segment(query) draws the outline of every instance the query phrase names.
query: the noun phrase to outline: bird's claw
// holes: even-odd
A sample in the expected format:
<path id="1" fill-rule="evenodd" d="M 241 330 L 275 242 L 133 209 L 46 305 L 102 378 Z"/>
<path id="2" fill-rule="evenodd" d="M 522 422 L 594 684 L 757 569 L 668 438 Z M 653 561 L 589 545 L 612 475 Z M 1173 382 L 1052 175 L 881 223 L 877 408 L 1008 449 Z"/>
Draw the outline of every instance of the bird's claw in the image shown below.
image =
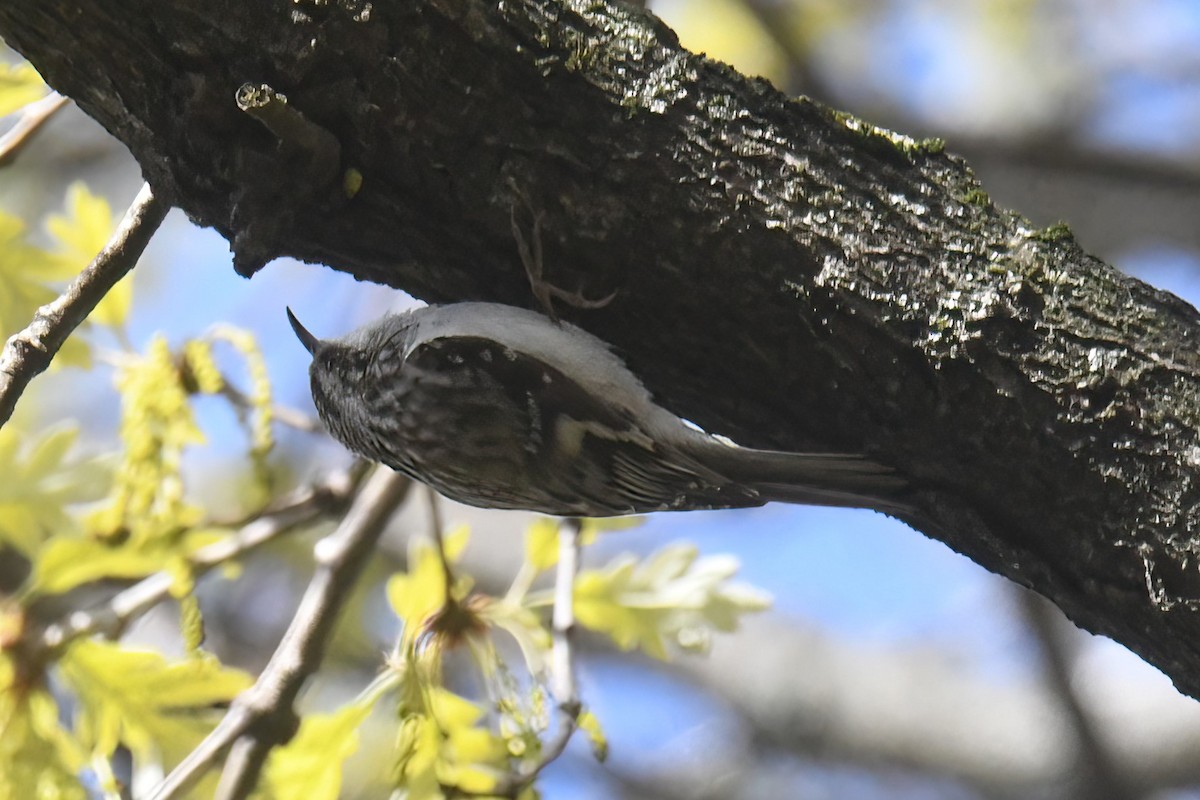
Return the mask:
<path id="1" fill-rule="evenodd" d="M 544 264 L 541 234 L 545 211 L 533 210 L 523 195 L 517 194 L 530 211 L 533 220 L 531 234 L 532 244 L 525 238 L 517 219 L 517 203 L 513 203 L 510 218 L 512 232 L 534 296 L 548 317 L 558 323 L 559 319 L 553 301 L 558 300 L 574 308 L 588 310 L 604 308 L 618 295 L 619 289 L 600 299 L 589 299 L 580 291 L 568 291 L 546 280 L 544 276 Z"/>

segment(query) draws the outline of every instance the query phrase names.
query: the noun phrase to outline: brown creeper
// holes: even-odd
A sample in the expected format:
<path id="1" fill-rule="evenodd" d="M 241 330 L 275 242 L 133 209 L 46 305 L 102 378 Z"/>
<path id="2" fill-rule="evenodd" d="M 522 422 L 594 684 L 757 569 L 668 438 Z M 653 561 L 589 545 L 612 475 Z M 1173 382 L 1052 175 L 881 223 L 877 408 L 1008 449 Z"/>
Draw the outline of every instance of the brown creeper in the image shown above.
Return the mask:
<path id="1" fill-rule="evenodd" d="M 530 510 L 560 516 L 600 517 L 659 511 L 759 506 L 769 501 L 872 508 L 899 514 L 909 510 L 898 498 L 905 484 L 888 469 L 858 456 L 768 451 L 740 447 L 696 429 L 654 402 L 648 391 L 604 342 L 576 327 L 524 309 L 492 303 L 463 303 L 428 307 L 382 318 L 338 340 L 318 340 L 287 310 L 297 336 L 312 355 L 311 388 L 317 410 L 332 434 L 350 450 L 407 474 L 455 500 L 474 506 Z"/>

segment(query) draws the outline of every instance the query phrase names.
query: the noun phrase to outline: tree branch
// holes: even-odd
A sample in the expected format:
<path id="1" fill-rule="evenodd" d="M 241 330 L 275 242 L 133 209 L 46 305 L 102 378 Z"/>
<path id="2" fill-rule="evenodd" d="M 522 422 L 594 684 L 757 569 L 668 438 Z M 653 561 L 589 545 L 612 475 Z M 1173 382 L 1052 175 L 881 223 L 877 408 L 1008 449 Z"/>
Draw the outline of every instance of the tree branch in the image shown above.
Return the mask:
<path id="1" fill-rule="evenodd" d="M 336 472 L 317 483 L 303 487 L 275 507 L 243 525 L 237 533 L 201 549 L 188 560 L 198 575 L 231 561 L 273 540 L 279 536 L 342 508 L 353 495 L 358 486 L 360 465 Z M 109 638 L 119 637 L 129 624 L 140 617 L 168 596 L 176 579 L 169 572 L 160 572 L 149 576 L 115 595 L 98 608 L 72 612 L 62 621 L 47 627 L 41 637 L 41 650 L 53 650 L 81 637 L 99 634 Z"/>
<path id="2" fill-rule="evenodd" d="M 573 596 L 579 567 L 582 521 L 572 518 L 560 521 L 559 542 L 559 559 L 557 564 L 551 625 L 552 641 L 551 663 L 552 689 L 559 713 L 559 729 L 556 738 L 546 744 L 541 762 L 527 775 L 531 781 L 544 767 L 560 756 L 577 727 L 581 705 L 574 676 L 572 638 L 575 622 Z"/>
<path id="3" fill-rule="evenodd" d="M 151 800 L 167 800 L 184 795 L 204 773 L 211 769 L 227 750 L 230 754 L 216 796 L 222 800 L 247 797 L 254 787 L 270 749 L 291 739 L 298 722 L 293 705 L 305 681 L 319 667 L 327 640 L 343 604 L 391 516 L 408 492 L 409 480 L 382 467 L 373 473 L 336 531 L 316 544 L 317 570 L 284 637 L 256 683 L 236 699 L 227 714 L 207 738 L 182 761 L 153 792 Z"/>
<path id="4" fill-rule="evenodd" d="M 57 94 L 52 94 L 31 104 L 24 109 L 16 124 L 0 137 L 0 168 L 11 163 L 49 119 L 68 103 L 69 99 Z"/>
<path id="5" fill-rule="evenodd" d="M 289 406 L 275 405 L 271 407 L 271 417 L 283 424 L 296 430 L 308 433 L 321 433 L 325 430 L 318 418 L 300 410 Z M 225 379 L 219 393 L 226 398 L 241 412 L 247 412 L 257 409 L 251 399 L 239 388 Z"/>
<path id="6" fill-rule="evenodd" d="M 582 521 L 575 518 L 560 520 L 559 539 L 559 558 L 556 568 L 551 626 L 552 642 L 550 671 L 552 692 L 556 703 L 558 726 L 553 737 L 545 742 L 538 760 L 517 774 L 498 782 L 492 794 L 504 797 L 515 797 L 547 767 L 562 755 L 578 727 L 582 706 L 577 690 L 574 675 L 572 638 L 575 622 L 573 601 L 575 582 L 579 567 Z"/>
<path id="7" fill-rule="evenodd" d="M 971 128 L 938 131 L 957 152 L 968 157 L 985 190 L 998 202 L 1012 207 L 1042 225 L 1068 219 L 1083 245 L 1103 257 L 1127 252 L 1144 243 L 1174 243 L 1183 248 L 1200 249 L 1200 227 L 1191 223 L 1200 213 L 1200 169 L 1191 159 L 1158 155 L 1135 149 L 1104 148 L 1088 140 L 1088 123 L 1096 110 L 1083 106 L 1053 128 L 1043 126 L 1018 134 L 990 135 Z M 786 91 L 796 90 L 830 104 L 842 99 L 815 67 L 816 54 L 802 46 L 787 5 L 770 0 L 741 0 L 745 8 L 757 18 L 763 34 L 772 40 L 787 59 L 789 78 Z M 886 127 L 910 132 L 929 131 L 929 123 L 907 105 L 874 93 L 853 110 Z"/>
<path id="8" fill-rule="evenodd" d="M 140 191 L 108 243 L 96 257 L 71 283 L 60 297 L 39 309 L 28 327 L 9 338 L 0 355 L 0 428 L 10 418 L 17 402 L 31 380 L 45 370 L 68 337 L 122 277 L 132 269 L 171 206 L 157 198 L 146 183 Z"/>

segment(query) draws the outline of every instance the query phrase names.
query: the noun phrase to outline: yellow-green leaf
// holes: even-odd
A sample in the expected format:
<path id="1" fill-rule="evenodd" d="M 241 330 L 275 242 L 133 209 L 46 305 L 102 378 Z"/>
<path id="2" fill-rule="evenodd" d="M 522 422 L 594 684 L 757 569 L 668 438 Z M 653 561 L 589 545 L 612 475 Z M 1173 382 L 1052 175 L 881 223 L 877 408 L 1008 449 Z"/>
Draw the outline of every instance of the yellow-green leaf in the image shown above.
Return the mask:
<path id="1" fill-rule="evenodd" d="M 449 563 L 453 564 L 458 562 L 469 543 L 471 530 L 468 524 L 460 524 L 442 534 L 443 554 Z"/>
<path id="2" fill-rule="evenodd" d="M 98 536 L 109 536 L 121 530 L 133 540 L 148 541 L 174 536 L 178 531 L 199 523 L 202 514 L 196 507 L 186 501 L 181 468 L 183 452 L 190 445 L 202 443 L 205 439 L 197 425 L 183 376 L 165 338 L 157 335 L 151 342 L 145 355 L 126 358 L 116 376 L 117 387 L 122 395 L 121 437 L 124 450 L 112 493 L 106 506 L 93 513 L 88 520 L 88 529 Z"/>
<path id="3" fill-rule="evenodd" d="M 118 578 L 135 579 L 144 577 L 160 569 L 164 562 L 162 554 L 146 549 L 116 546 L 90 537 L 56 538 L 45 547 L 34 566 L 33 585 L 37 590 L 49 594 L 63 593 L 77 586 L 103 578 Z"/>
<path id="4" fill-rule="evenodd" d="M 5 116 L 38 99 L 47 94 L 48 89 L 34 68 L 28 62 L 12 65 L 0 63 L 0 116 Z"/>
<path id="5" fill-rule="evenodd" d="M 586 545 L 593 543 L 600 533 L 617 532 L 641 526 L 646 519 L 641 516 L 625 516 L 621 517 L 589 518 L 582 519 L 581 534 L 581 544 Z"/>
<path id="6" fill-rule="evenodd" d="M 14 687 L 14 671 L 12 662 L 0 655 L 0 766 L 0 798 L 19 798 L 67 800 L 86 800 L 87 794 L 76 776 L 85 759 L 83 750 L 68 732 L 60 726 L 57 707 L 52 697 L 45 691 Z"/>
<path id="7" fill-rule="evenodd" d="M 396 614 L 404 622 L 406 638 L 411 638 L 428 617 L 442 607 L 446 601 L 446 589 L 445 574 L 440 558 L 433 547 L 425 544 L 410 548 L 409 573 L 397 573 L 389 579 L 386 589 L 388 600 Z"/>
<path id="8" fill-rule="evenodd" d="M 35 720 L 27 707 L 20 713 L 9 715 L 7 719 L 0 719 L 1 742 L 0 753 L 5 768 L 0 771 L 0 798 L 61 798 L 65 800 L 85 800 L 87 794 L 76 776 L 79 766 L 70 763 L 60 735 L 49 729 L 50 719 L 47 714 L 37 714 L 42 720 Z M 52 709 L 53 701 L 39 693 L 40 704 Z"/>
<path id="9" fill-rule="evenodd" d="M 527 529 L 525 539 L 525 557 L 528 564 L 538 572 L 548 569 L 558 563 L 562 521 L 539 516 Z M 582 547 L 592 544 L 601 532 L 626 530 L 642 524 L 643 518 L 635 516 L 610 518 L 589 518 L 582 520 L 579 543 Z"/>
<path id="10" fill-rule="evenodd" d="M 59 290 L 49 285 L 71 276 L 76 270 L 65 268 L 61 260 L 42 249 L 32 245 L 26 240 L 25 224 L 18 218 L 0 211 L 0 338 L 7 337 L 28 325 L 37 309 L 55 298 Z M 52 362 L 52 366 L 68 365 L 87 366 L 90 362 L 90 354 L 86 345 L 77 336 L 69 338 Z"/>
<path id="11" fill-rule="evenodd" d="M 603 763 L 607 758 L 609 750 L 608 740 L 601 727 L 598 719 L 594 713 L 589 710 L 584 710 L 579 713 L 576 721 L 579 728 L 586 736 L 591 746 L 593 754 L 597 761 Z"/>
<path id="12" fill-rule="evenodd" d="M 90 263 L 107 244 L 115 228 L 115 222 L 110 205 L 104 197 L 92 194 L 83 182 L 75 182 L 68 188 L 64 213 L 51 215 L 46 222 L 46 228 L 58 244 L 56 256 L 68 271 L 77 273 Z M 95 323 L 112 326 L 121 326 L 127 317 L 131 301 L 132 280 L 127 276 L 108 292 L 90 315 L 89 320 Z"/>
<path id="13" fill-rule="evenodd" d="M 443 798 L 437 772 L 437 766 L 441 735 L 435 722 L 428 716 L 418 714 L 409 716 L 402 720 L 397 737 L 397 759 L 396 772 L 398 785 L 403 789 L 406 800 L 439 800 Z"/>
<path id="14" fill-rule="evenodd" d="M 404 624 L 404 642 L 411 643 L 427 619 L 445 606 L 448 599 L 460 600 L 466 596 L 472 584 L 469 576 L 460 576 L 448 594 L 446 583 L 446 569 L 443 563 L 443 556 L 434 545 L 425 540 L 415 538 L 410 542 L 408 558 L 409 572 L 392 575 L 387 584 L 386 591 L 389 602 Z M 451 563 L 465 547 L 470 530 L 464 526 L 453 531 L 443 538 Z"/>
<path id="15" fill-rule="evenodd" d="M 557 563 L 559 555 L 559 529 L 561 523 L 557 520 L 546 517 L 538 517 L 527 529 L 525 537 L 525 556 L 530 565 L 539 571 L 548 569 Z"/>
<path id="16" fill-rule="evenodd" d="M 57 255 L 73 269 L 78 270 L 89 264 L 108 242 L 115 226 L 111 207 L 104 197 L 93 194 L 83 182 L 76 181 L 68 187 L 63 214 L 51 214 L 46 220 L 46 228 L 58 245 Z"/>
<path id="17" fill-rule="evenodd" d="M 224 667 L 213 657 L 202 654 L 172 663 L 156 652 L 126 649 L 111 643 L 83 639 L 73 644 L 59 663 L 64 677 L 78 696 L 81 705 L 77 727 L 80 739 L 102 755 L 109 755 L 122 743 L 138 757 L 152 759 L 186 753 L 209 731 L 220 715 L 217 705 L 227 703 L 252 683 L 249 676 L 240 671 Z"/>
<path id="18" fill-rule="evenodd" d="M 542 623 L 538 615 L 530 609 L 520 605 L 502 600 L 494 600 L 486 605 L 481 612 L 481 617 L 489 623 L 506 631 L 517 641 L 527 666 L 531 674 L 537 675 L 542 673 L 546 656 L 551 648 L 552 636 Z"/>
<path id="19" fill-rule="evenodd" d="M 245 363 L 250 385 L 249 391 L 243 393 L 249 401 L 251 409 L 237 409 L 239 418 L 250 439 L 250 462 L 255 478 L 245 485 L 259 496 L 250 504 L 254 506 L 265 504 L 269 498 L 272 474 L 266 459 L 274 443 L 272 425 L 274 414 L 271 386 L 265 359 L 255 337 L 251 332 L 229 326 L 220 326 L 210 335 L 215 339 L 226 341 L 238 351 Z M 188 364 L 195 372 L 200 392 L 218 393 L 226 380 L 218 371 L 209 347 L 207 351 L 195 346 L 188 356 Z"/>
<path id="20" fill-rule="evenodd" d="M 428 702 L 430 712 L 438 722 L 441 728 L 449 733 L 472 726 L 482 718 L 484 712 L 478 705 L 446 689 L 439 687 L 435 687 L 431 690 Z"/>
<path id="21" fill-rule="evenodd" d="M 178 599 L 180 611 L 180 627 L 184 642 L 184 646 L 188 654 L 193 656 L 198 655 L 205 636 L 204 622 L 198 600 L 195 595 L 190 593 Z"/>
<path id="22" fill-rule="evenodd" d="M 77 531 L 78 525 L 68 511 L 70 504 L 94 501 L 103 494 L 112 475 L 98 460 L 72 461 L 69 456 L 78 437 L 78 429 L 72 425 L 61 425 L 48 429 L 38 439 L 27 435 L 11 424 L 0 429 L 0 532 L 0 539 L 31 558 L 51 536 L 67 536 Z"/>
<path id="23" fill-rule="evenodd" d="M 38 591 L 49 594 L 62 593 L 83 584 L 106 578 L 138 579 L 178 564 L 178 559 L 188 556 L 227 534 L 219 529 L 197 528 L 170 541 L 129 539 L 115 543 L 91 537 L 57 538 L 50 542 L 35 561 L 32 584 Z"/>
<path id="24" fill-rule="evenodd" d="M 426 703 L 423 707 L 407 710 L 402 722 L 397 744 L 399 784 L 408 797 L 441 798 L 440 785 L 450 785 L 473 794 L 485 794 L 493 788 L 508 758 L 508 748 L 502 737 L 485 728 L 477 726 L 485 714 L 479 706 L 439 686 L 431 686 L 423 695 Z"/>
<path id="25" fill-rule="evenodd" d="M 485 794 L 495 788 L 499 772 L 497 767 L 507 761 L 508 753 L 507 744 L 497 735 L 484 727 L 463 727 L 447 730 L 439 764 L 438 775 L 440 781 L 456 787 L 463 792 L 476 795 Z"/>
<path id="26" fill-rule="evenodd" d="M 358 729 L 372 710 L 372 702 L 357 701 L 329 714 L 316 714 L 305 717 L 296 736 L 288 744 L 272 753 L 265 769 L 263 787 L 259 795 L 278 800 L 337 800 L 341 789 L 343 764 L 358 749 L 359 739 Z"/>
<path id="27" fill-rule="evenodd" d="M 577 578 L 574 593 L 574 609 L 577 622 L 583 626 L 607 634 L 623 650 L 631 650 L 640 647 L 655 658 L 666 659 L 667 653 L 661 629 L 665 615 L 642 607 L 642 592 L 634 578 L 635 560 L 630 555 L 613 563 L 606 571 L 590 570 L 582 572 Z"/>
<path id="28" fill-rule="evenodd" d="M 733 631 L 741 614 L 761 610 L 769 606 L 770 596 L 749 586 L 730 582 L 738 567 L 737 561 L 729 556 L 699 557 L 694 546 L 673 543 L 641 562 L 628 555 L 620 557 L 603 570 L 586 570 L 579 575 L 575 587 L 575 615 L 580 624 L 609 635 L 620 648 L 628 650 L 639 647 L 655 658 L 666 659 L 668 641 L 683 649 L 698 650 L 706 647 L 712 630 Z"/>

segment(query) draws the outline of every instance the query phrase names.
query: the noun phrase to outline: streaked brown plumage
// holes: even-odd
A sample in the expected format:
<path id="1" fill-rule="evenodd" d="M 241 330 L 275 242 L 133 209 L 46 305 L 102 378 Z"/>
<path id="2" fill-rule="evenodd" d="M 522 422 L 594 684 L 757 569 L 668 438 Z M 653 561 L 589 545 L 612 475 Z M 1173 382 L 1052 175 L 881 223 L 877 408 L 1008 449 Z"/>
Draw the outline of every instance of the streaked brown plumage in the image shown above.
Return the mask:
<path id="1" fill-rule="evenodd" d="M 657 511 L 757 506 L 772 501 L 870 508 L 904 514 L 903 482 L 886 468 L 858 456 L 768 451 L 739 447 L 699 431 L 654 402 L 642 384 L 600 340 L 575 327 L 523 309 L 490 303 L 459 303 L 387 316 L 341 339 L 322 341 L 309 334 L 288 310 L 294 329 L 313 357 L 310 373 L 314 403 L 331 433 L 349 449 L 405 473 L 459 502 L 490 508 L 526 509 L 560 516 L 609 516 Z"/>

